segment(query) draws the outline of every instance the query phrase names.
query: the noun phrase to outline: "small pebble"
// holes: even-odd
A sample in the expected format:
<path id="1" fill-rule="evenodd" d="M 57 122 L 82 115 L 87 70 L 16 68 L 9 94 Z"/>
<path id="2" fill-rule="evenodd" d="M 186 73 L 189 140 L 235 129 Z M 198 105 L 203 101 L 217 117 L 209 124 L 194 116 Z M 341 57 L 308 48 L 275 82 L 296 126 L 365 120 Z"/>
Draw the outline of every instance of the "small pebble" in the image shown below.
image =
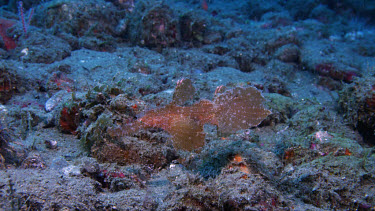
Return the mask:
<path id="1" fill-rule="evenodd" d="M 80 167 L 72 165 L 70 165 L 68 166 L 63 168 L 62 171 L 64 175 L 69 176 L 80 176 L 81 174 Z"/>
<path id="2" fill-rule="evenodd" d="M 45 142 L 46 148 L 51 149 L 56 149 L 57 147 L 57 141 L 53 140 L 45 140 Z"/>
<path id="3" fill-rule="evenodd" d="M 50 98 L 46 101 L 45 106 L 45 110 L 48 112 L 52 111 L 62 100 L 65 94 L 67 94 L 67 91 L 63 90 L 60 91 L 56 93 Z"/>

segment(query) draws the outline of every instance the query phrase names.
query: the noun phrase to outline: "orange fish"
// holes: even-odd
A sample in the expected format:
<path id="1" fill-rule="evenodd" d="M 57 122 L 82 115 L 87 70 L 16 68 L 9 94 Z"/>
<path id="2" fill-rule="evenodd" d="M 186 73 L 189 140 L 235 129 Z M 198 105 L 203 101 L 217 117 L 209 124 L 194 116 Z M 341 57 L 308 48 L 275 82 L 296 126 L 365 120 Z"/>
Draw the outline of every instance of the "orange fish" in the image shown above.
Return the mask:
<path id="1" fill-rule="evenodd" d="M 166 131 L 172 136 L 173 144 L 176 149 L 181 149 L 191 151 L 204 146 L 205 135 L 203 130 L 203 126 L 208 123 L 218 126 L 219 131 L 223 133 L 231 133 L 238 130 L 256 126 L 260 124 L 271 112 L 262 106 L 263 98 L 258 90 L 253 87 L 241 88 L 243 87 L 238 87 L 224 92 L 216 96 L 213 101 L 206 100 L 202 100 L 190 106 L 182 106 L 176 105 L 176 102 L 182 102 L 188 98 L 181 101 L 176 100 L 167 106 L 149 111 L 138 121 L 118 128 L 108 128 L 107 132 L 112 136 L 120 136 L 133 133 L 143 128 L 160 128 Z M 191 87 L 178 85 L 176 89 L 183 87 L 191 90 Z"/>

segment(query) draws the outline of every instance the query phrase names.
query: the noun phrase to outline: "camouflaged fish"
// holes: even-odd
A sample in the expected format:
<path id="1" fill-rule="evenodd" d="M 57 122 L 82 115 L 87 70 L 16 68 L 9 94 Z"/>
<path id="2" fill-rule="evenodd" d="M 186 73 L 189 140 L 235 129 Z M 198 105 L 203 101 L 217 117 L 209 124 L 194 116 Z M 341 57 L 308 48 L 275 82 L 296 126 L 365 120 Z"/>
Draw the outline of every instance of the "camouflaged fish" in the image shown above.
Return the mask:
<path id="1" fill-rule="evenodd" d="M 263 103 L 264 99 L 259 91 L 253 87 L 237 87 L 231 90 L 223 91 L 223 87 L 220 86 L 213 101 L 206 100 L 202 100 L 190 106 L 181 106 L 194 95 L 194 88 L 188 78 L 178 82 L 174 94 L 172 103 L 164 107 L 148 111 L 145 115 L 131 125 L 125 125 L 119 128 L 110 128 L 108 133 L 124 135 L 135 132 L 142 128 L 160 128 L 168 132 L 172 137 L 174 148 L 191 151 L 204 146 L 204 141 L 205 135 L 203 131 L 203 126 L 208 123 L 218 126 L 219 131 L 226 133 L 232 133 L 242 129 L 258 126 L 271 112 L 263 107 Z"/>

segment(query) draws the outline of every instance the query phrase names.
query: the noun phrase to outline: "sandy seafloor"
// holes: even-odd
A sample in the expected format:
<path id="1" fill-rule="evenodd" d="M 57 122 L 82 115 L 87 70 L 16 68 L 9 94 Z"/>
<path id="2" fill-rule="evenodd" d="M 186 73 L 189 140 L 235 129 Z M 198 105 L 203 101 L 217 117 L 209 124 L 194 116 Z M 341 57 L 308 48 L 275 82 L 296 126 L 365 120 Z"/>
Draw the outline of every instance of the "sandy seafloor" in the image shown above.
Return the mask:
<path id="1" fill-rule="evenodd" d="M 52 1 L 23 1 L 26 29 L 22 27 L 16 1 L 2 1 L 0 24 L 1 45 L 0 80 L 0 210 L 375 210 L 375 205 L 375 59 L 375 3 L 368 1 L 260 1 L 221 0 L 201 1 L 195 0 L 137 1 L 103 0 L 85 1 L 56 0 Z M 161 127 L 129 129 L 153 109 L 167 108 L 172 101 L 176 85 L 180 79 L 191 80 L 196 92 L 183 106 L 188 108 L 203 99 L 213 100 L 216 88 L 222 85 L 228 90 L 238 87 L 256 87 L 262 94 L 264 108 L 272 112 L 257 127 L 253 125 L 231 133 L 221 133 L 216 124 L 206 124 L 204 128 L 205 138 L 201 148 L 191 151 L 178 149 L 170 133 L 172 122 L 164 121 Z M 201 120 L 175 115 L 174 119 L 196 123 Z M 162 116 L 171 117 L 174 111 L 170 110 Z"/>

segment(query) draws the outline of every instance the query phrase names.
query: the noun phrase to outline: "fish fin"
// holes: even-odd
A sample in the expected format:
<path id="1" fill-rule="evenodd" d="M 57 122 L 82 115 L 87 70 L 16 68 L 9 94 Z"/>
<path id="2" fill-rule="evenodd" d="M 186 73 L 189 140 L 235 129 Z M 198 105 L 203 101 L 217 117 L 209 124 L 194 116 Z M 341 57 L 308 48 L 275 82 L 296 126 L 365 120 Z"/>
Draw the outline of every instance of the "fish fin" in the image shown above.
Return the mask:
<path id="1" fill-rule="evenodd" d="M 190 151 L 203 147 L 205 143 L 204 141 L 205 139 L 205 135 L 203 131 L 203 125 L 187 116 L 183 116 L 183 117 L 174 118 L 171 122 L 171 124 L 167 131 L 167 132 L 171 134 L 173 141 L 173 145 L 176 149 L 180 149 Z"/>

